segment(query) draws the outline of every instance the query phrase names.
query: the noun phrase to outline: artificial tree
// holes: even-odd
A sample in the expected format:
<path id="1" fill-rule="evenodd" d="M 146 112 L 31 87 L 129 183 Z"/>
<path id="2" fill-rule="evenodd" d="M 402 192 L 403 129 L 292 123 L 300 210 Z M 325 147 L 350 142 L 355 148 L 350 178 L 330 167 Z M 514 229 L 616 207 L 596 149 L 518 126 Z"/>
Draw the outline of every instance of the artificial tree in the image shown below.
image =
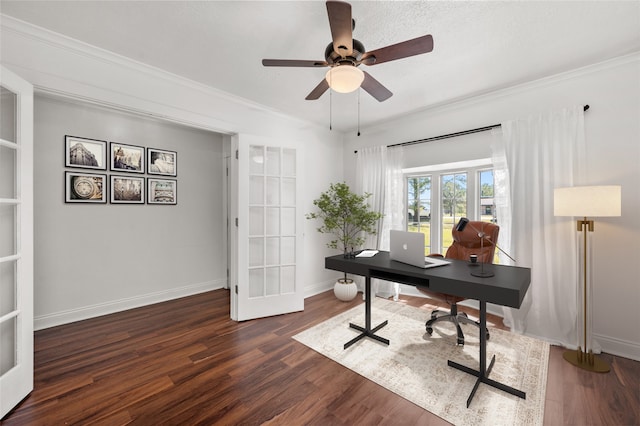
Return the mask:
<path id="1" fill-rule="evenodd" d="M 342 250 L 345 257 L 354 257 L 356 248 L 360 247 L 365 241 L 366 234 L 377 234 L 376 224 L 382 218 L 383 214 L 372 210 L 367 203 L 370 193 L 359 195 L 353 192 L 346 183 L 335 183 L 330 185 L 329 189 L 321 194 L 313 203 L 318 208 L 317 212 L 306 214 L 307 219 L 317 219 L 321 220 L 321 225 L 317 230 L 321 233 L 333 234 L 334 239 L 327 243 L 327 247 Z M 342 283 L 352 283 L 345 273 Z"/>

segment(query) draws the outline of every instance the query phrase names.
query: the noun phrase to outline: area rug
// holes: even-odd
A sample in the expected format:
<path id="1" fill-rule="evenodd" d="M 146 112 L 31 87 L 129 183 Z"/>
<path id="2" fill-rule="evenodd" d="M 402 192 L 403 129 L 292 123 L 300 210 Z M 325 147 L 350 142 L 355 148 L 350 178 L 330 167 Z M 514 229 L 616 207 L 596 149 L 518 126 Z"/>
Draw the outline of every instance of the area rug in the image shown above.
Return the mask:
<path id="1" fill-rule="evenodd" d="M 448 359 L 477 370 L 479 363 L 479 330 L 471 325 L 463 325 L 465 346 L 457 346 L 455 328 L 450 322 L 437 323 L 431 337 L 425 331 L 425 323 L 429 315 L 428 311 L 377 297 L 372 304 L 372 328 L 386 319 L 389 324 L 376 333 L 390 340 L 389 347 L 367 337 L 344 351 L 343 345 L 359 333 L 348 327 L 349 321 L 364 326 L 364 306 L 360 305 L 295 335 L 294 339 L 449 422 L 458 425 L 542 425 L 543 421 L 549 350 L 549 343 L 517 334 L 490 328 L 490 338 L 487 344 L 487 366 L 495 353 L 496 359 L 490 378 L 525 392 L 527 399 L 522 399 L 481 383 L 469 408 L 466 407 L 466 401 L 475 383 L 475 377 L 447 365 Z"/>

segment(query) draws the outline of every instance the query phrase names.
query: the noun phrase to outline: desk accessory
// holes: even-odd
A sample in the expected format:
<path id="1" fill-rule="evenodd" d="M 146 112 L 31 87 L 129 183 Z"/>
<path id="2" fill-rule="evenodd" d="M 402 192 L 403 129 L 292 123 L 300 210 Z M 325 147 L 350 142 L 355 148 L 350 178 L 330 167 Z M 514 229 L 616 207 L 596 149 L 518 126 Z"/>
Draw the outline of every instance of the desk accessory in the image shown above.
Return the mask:
<path id="1" fill-rule="evenodd" d="M 363 250 L 358 254 L 354 256 L 364 258 L 371 257 L 375 256 L 378 252 L 378 250 Z"/>
<path id="2" fill-rule="evenodd" d="M 621 186 L 611 185 L 613 186 L 586 186 L 558 188 L 554 189 L 554 216 L 575 216 L 584 218 L 577 220 L 577 232 L 583 232 L 583 336 L 584 352 L 580 345 L 576 350 L 568 350 L 563 353 L 563 358 L 570 363 L 580 368 L 594 372 L 606 373 L 610 371 L 610 367 L 607 362 L 594 355 L 592 349 L 588 350 L 587 337 L 587 231 L 594 232 L 594 220 L 587 220 L 587 216 L 592 217 L 614 217 L 621 216 Z"/>
<path id="3" fill-rule="evenodd" d="M 495 247 L 503 253 L 508 257 L 515 262 L 515 259 L 508 254 L 503 250 L 484 233 L 483 229 L 479 230 L 469 223 L 469 218 L 462 217 L 456 226 L 456 231 L 461 232 L 467 227 L 465 226 L 470 226 L 478 235 L 481 241 L 481 251 L 482 251 L 485 240 Z M 484 266 L 485 262 L 480 262 L 481 267 L 480 271 L 472 271 L 470 275 L 483 278 L 490 277 L 494 276 L 494 273 L 490 270 L 485 271 Z M 475 263 L 472 259 L 470 263 Z"/>

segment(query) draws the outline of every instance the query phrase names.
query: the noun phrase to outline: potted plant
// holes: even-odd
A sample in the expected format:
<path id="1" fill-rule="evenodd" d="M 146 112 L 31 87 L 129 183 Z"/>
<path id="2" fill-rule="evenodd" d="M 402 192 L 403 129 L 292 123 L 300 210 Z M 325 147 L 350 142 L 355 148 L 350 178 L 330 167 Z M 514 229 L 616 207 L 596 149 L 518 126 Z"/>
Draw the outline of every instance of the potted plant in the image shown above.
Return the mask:
<path id="1" fill-rule="evenodd" d="M 317 212 L 307 214 L 306 219 L 317 219 L 321 220 L 321 226 L 317 228 L 318 232 L 332 234 L 334 239 L 327 243 L 327 247 L 342 250 L 345 257 L 355 257 L 355 252 L 365 241 L 365 234 L 376 235 L 376 223 L 384 216 L 380 213 L 371 210 L 366 201 L 372 194 L 359 195 L 352 192 L 346 183 L 336 183 L 331 185 L 326 192 L 321 193 L 319 198 L 312 202 L 318 208 Z M 348 301 L 353 299 L 357 293 L 357 286 L 345 273 L 343 278 L 339 279 L 334 286 L 334 294 L 341 300 Z"/>

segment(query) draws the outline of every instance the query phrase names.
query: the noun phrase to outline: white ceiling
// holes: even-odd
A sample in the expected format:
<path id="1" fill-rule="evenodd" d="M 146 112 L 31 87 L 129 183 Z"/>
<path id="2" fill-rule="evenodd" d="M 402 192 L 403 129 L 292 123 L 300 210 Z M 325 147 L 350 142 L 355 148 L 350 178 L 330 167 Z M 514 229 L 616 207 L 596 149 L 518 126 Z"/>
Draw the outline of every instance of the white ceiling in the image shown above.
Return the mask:
<path id="1" fill-rule="evenodd" d="M 640 1 L 352 1 L 352 13 L 356 23 L 354 37 L 362 42 L 368 51 L 427 34 L 434 37 L 434 50 L 430 53 L 363 68 L 395 94 L 380 104 L 364 91 L 360 95 L 361 127 L 419 110 L 530 81 L 640 50 Z M 255 102 L 296 117 L 329 126 L 329 91 L 316 101 L 305 101 L 305 97 L 324 77 L 327 68 L 266 68 L 261 65 L 262 58 L 324 60 L 324 50 L 331 38 L 324 1 L 1 1 L 0 12 Z M 333 129 L 353 131 L 357 126 L 358 92 L 332 95 Z"/>

